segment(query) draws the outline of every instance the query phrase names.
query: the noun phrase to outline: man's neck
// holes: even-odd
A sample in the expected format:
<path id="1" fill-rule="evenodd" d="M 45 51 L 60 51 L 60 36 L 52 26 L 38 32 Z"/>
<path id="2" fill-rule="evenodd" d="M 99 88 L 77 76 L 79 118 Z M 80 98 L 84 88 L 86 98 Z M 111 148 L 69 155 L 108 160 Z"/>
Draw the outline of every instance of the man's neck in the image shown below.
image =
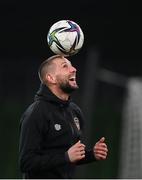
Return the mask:
<path id="1" fill-rule="evenodd" d="M 64 92 L 60 89 L 56 87 L 52 87 L 52 89 L 50 86 L 49 88 L 54 95 L 55 95 L 60 99 L 64 101 L 67 101 L 69 98 L 69 94 L 68 94 Z"/>

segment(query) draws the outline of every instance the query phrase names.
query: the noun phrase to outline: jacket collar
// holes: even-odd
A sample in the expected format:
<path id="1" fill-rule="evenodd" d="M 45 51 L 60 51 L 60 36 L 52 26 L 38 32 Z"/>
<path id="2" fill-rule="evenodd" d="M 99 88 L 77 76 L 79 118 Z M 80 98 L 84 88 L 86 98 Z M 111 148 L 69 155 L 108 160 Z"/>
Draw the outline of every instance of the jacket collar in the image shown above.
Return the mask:
<path id="1" fill-rule="evenodd" d="M 40 87 L 35 96 L 35 100 L 39 100 L 43 99 L 44 100 L 57 104 L 61 106 L 65 106 L 69 105 L 69 104 L 71 100 L 69 96 L 69 100 L 65 101 L 64 101 L 60 99 L 54 94 L 53 94 L 49 88 L 45 85 L 41 83 Z"/>

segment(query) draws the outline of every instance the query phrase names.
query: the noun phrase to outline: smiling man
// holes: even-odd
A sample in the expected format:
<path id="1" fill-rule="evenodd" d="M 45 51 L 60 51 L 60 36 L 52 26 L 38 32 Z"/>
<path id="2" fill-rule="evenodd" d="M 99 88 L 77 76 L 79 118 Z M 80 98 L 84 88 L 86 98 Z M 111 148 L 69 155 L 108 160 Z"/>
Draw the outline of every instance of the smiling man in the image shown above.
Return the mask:
<path id="1" fill-rule="evenodd" d="M 76 82 L 76 69 L 72 66 L 70 61 L 65 58 L 61 56 L 52 56 L 52 57 L 48 59 L 42 63 L 39 69 L 39 76 L 42 83 L 46 84 L 51 91 L 62 100 L 68 100 L 70 93 L 75 90 L 78 89 L 78 86 Z"/>
<path id="2" fill-rule="evenodd" d="M 83 115 L 80 109 L 76 104 L 71 101 L 70 94 L 75 90 L 79 88 L 76 81 L 76 68 L 72 66 L 71 62 L 63 56 L 55 55 L 46 60 L 40 65 L 39 70 L 39 76 L 41 83 L 40 90 L 36 93 L 35 100 L 27 109 L 23 115 L 21 119 L 20 144 L 20 167 L 24 178 L 39 179 L 66 179 L 73 178 L 75 167 L 77 165 L 83 164 L 95 161 L 97 160 L 106 159 L 108 150 L 105 142 L 105 138 L 103 136 L 94 146 L 91 150 L 88 150 L 82 140 L 82 131 L 84 127 Z"/>

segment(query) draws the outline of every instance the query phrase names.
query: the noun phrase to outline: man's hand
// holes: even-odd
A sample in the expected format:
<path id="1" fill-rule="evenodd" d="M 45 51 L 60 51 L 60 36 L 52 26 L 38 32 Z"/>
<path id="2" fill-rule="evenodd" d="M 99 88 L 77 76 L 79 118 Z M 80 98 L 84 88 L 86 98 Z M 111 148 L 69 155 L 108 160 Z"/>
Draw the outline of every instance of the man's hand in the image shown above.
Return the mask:
<path id="1" fill-rule="evenodd" d="M 106 159 L 108 150 L 106 143 L 105 142 L 104 143 L 105 139 L 103 136 L 94 146 L 93 149 L 94 155 L 97 160 Z"/>
<path id="2" fill-rule="evenodd" d="M 85 158 L 85 145 L 80 142 L 80 139 L 78 142 L 69 148 L 68 153 L 69 158 L 71 162 L 75 162 L 84 158 Z"/>

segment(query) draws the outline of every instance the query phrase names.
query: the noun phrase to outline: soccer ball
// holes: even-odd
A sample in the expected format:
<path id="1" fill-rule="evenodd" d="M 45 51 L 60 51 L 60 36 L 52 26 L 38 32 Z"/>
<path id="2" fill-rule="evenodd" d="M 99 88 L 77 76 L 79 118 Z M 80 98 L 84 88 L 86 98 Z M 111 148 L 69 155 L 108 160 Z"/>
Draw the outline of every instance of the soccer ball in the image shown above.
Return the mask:
<path id="1" fill-rule="evenodd" d="M 82 30 L 78 24 L 70 20 L 61 20 L 52 25 L 49 30 L 47 37 L 47 41 L 50 48 L 55 54 L 57 54 L 65 56 L 70 56 L 75 54 L 79 52 L 80 48 L 81 49 L 84 42 L 84 35 Z"/>

